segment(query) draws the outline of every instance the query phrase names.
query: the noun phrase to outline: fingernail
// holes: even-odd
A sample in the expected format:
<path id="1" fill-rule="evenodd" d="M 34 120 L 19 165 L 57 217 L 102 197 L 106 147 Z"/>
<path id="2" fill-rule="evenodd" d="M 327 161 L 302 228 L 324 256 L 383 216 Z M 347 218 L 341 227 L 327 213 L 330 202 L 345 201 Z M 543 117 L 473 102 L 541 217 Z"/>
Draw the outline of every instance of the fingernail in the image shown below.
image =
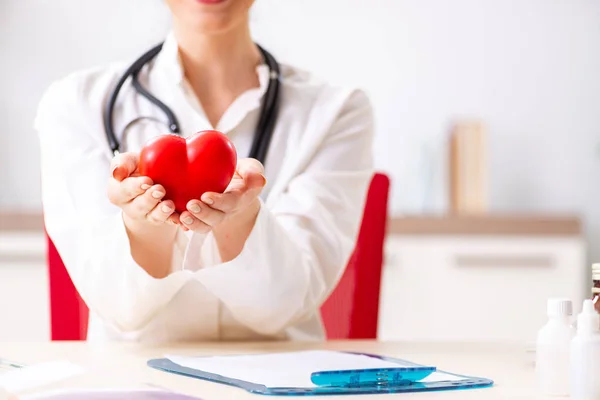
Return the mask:
<path id="1" fill-rule="evenodd" d="M 123 170 L 119 164 L 118 166 L 114 167 L 112 173 L 113 178 L 119 181 L 120 181 L 124 180 L 127 176 L 127 173 L 124 171 Z"/>
<path id="2" fill-rule="evenodd" d="M 164 194 L 164 193 L 159 191 L 155 191 L 152 193 L 152 197 L 156 198 L 154 199 L 158 199 L 160 198 L 165 195 Z"/>
<path id="3" fill-rule="evenodd" d="M 168 206 L 163 204 L 161 207 L 161 210 L 166 213 L 170 212 L 172 209 Z"/>
<path id="4" fill-rule="evenodd" d="M 142 184 L 141 187 L 142 190 L 148 190 L 151 186 L 147 184 Z"/>
<path id="5" fill-rule="evenodd" d="M 261 178 L 262 176 L 263 182 L 262 186 L 266 186 L 267 182 L 267 181 L 266 177 L 262 174 L 260 174 Z"/>
<path id="6" fill-rule="evenodd" d="M 194 203 L 195 204 L 190 205 L 189 210 L 194 213 L 198 213 L 202 210 L 201 209 L 198 204 Z"/>
<path id="7" fill-rule="evenodd" d="M 187 217 L 183 219 L 183 221 L 186 225 L 190 225 L 193 224 L 193 219 L 191 217 Z"/>
<path id="8" fill-rule="evenodd" d="M 205 203 L 209 205 L 210 205 L 214 204 L 214 200 L 212 198 L 208 197 L 207 196 L 204 200 Z"/>

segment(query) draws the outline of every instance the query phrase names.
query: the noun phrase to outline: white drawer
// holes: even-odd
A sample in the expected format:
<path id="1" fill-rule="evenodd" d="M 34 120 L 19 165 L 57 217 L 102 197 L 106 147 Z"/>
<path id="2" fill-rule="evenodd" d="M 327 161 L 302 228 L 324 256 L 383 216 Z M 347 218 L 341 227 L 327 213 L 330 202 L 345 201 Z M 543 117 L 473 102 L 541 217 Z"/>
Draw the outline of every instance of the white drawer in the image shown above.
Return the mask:
<path id="1" fill-rule="evenodd" d="M 408 340 L 477 341 L 500 340 L 531 342 L 546 319 L 545 310 L 547 297 L 564 296 L 574 299 L 576 311 L 589 290 L 583 242 L 577 239 L 497 237 L 484 238 L 480 237 L 391 237 L 387 244 L 388 257 L 383 274 L 379 332 L 380 338 L 386 340 Z"/>
<path id="2" fill-rule="evenodd" d="M 47 272 L 45 263 L 41 262 L 5 263 L 0 260 L 0 342 L 12 341 L 16 342 L 35 341 L 46 341 L 50 339 L 50 333 L 49 292 Z"/>

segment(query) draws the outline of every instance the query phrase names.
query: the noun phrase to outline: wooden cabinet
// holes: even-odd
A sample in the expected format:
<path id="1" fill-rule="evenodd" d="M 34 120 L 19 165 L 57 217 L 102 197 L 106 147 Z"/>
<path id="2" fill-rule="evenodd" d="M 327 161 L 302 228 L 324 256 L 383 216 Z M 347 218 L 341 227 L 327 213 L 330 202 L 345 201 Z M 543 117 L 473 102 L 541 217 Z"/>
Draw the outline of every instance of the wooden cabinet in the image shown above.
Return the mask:
<path id="1" fill-rule="evenodd" d="M 512 232 L 507 225 L 500 224 L 495 231 L 490 225 L 495 221 L 479 221 L 479 225 L 456 225 L 454 229 L 442 228 L 443 220 L 436 220 L 429 230 L 415 226 L 411 229 L 398 228 L 399 222 L 392 223 L 386 245 L 386 259 L 382 279 L 382 293 L 380 309 L 379 335 L 382 340 L 453 341 L 488 341 L 495 340 L 525 342 L 534 342 L 537 331 L 546 321 L 546 302 L 549 297 L 567 297 L 572 299 L 577 313 L 589 291 L 589 268 L 586 258 L 584 241 L 578 232 L 578 225 L 560 225 L 561 229 L 549 226 L 530 224 L 528 230 L 524 226 L 530 219 L 512 221 Z"/>

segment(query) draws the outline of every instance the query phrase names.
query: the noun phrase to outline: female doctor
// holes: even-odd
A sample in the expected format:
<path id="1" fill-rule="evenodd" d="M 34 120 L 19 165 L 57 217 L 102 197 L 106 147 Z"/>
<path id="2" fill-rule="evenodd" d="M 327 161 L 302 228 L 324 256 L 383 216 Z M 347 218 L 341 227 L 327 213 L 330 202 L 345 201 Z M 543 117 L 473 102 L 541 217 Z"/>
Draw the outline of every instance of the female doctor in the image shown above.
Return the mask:
<path id="1" fill-rule="evenodd" d="M 319 81 L 309 73 L 285 64 L 276 66 L 251 38 L 248 21 L 252 0 L 166 0 L 173 16 L 173 29 L 156 56 L 146 61 L 137 76 L 139 85 L 175 113 L 180 134 L 186 136 L 204 129 L 216 129 L 228 135 L 236 146 L 239 158 L 236 175 L 225 193 L 208 193 L 188 203 L 186 211 L 178 214 L 163 187 L 137 172 L 138 152 L 149 139 L 168 132 L 164 110 L 139 93 L 130 79 L 123 84 L 113 105 L 111 126 L 119 143 L 117 152 L 106 135 L 105 106 L 131 61 L 74 73 L 52 84 L 42 98 L 35 123 L 40 138 L 42 170 L 42 198 L 47 232 L 56 246 L 75 285 L 90 310 L 88 339 L 149 341 L 291 339 L 311 340 L 325 338 L 319 308 L 337 283 L 352 252 L 360 224 L 365 197 L 372 174 L 372 115 L 369 101 L 361 91 L 335 87 Z M 280 82 L 278 116 L 264 161 L 248 158 L 273 80 Z"/>

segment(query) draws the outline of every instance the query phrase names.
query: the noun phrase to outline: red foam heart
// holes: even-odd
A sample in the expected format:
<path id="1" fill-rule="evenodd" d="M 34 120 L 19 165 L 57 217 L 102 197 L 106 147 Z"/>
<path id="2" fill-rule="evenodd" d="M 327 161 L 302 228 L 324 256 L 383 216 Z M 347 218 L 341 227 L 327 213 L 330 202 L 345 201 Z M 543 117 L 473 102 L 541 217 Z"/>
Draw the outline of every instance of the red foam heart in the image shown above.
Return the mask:
<path id="1" fill-rule="evenodd" d="M 186 138 L 172 134 L 160 135 L 150 140 L 140 152 L 139 171 L 141 175 L 150 177 L 154 183 L 163 185 L 166 191 L 165 199 L 173 200 L 177 212 L 181 213 L 185 210 L 189 201 L 193 199 L 199 199 L 206 192 L 223 192 L 232 180 L 237 164 L 237 153 L 233 144 L 227 136 L 220 132 L 212 130 L 198 132 Z"/>

